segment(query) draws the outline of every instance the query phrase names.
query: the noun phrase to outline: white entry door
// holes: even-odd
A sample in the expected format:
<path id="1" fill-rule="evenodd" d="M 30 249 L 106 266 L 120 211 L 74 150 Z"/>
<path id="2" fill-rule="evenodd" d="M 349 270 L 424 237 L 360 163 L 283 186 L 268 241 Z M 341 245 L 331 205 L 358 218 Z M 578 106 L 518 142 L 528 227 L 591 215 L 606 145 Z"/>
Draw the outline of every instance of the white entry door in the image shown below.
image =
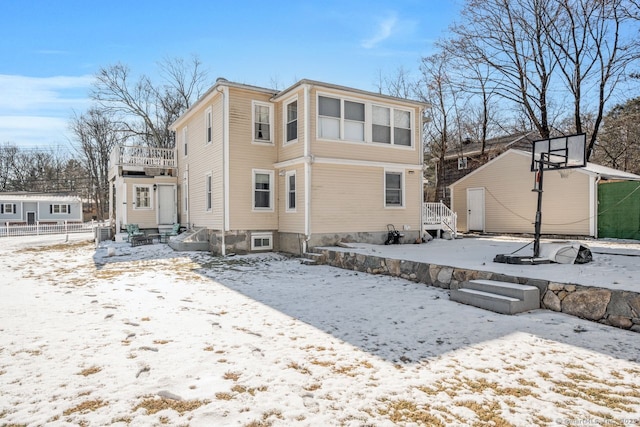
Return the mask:
<path id="1" fill-rule="evenodd" d="M 484 231 L 484 213 L 485 209 L 484 192 L 484 188 L 467 188 L 467 225 L 468 231 Z"/>
<path id="2" fill-rule="evenodd" d="M 177 221 L 176 210 L 176 204 L 175 185 L 158 185 L 158 225 L 165 225 L 172 224 Z"/>

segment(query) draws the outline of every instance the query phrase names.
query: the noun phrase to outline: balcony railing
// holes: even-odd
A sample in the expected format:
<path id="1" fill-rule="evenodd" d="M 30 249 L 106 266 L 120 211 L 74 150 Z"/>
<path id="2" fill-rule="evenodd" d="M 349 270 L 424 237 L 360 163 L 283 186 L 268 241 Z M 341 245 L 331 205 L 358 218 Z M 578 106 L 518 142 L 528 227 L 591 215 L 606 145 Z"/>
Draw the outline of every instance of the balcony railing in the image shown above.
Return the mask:
<path id="1" fill-rule="evenodd" d="M 171 149 L 140 146 L 117 146 L 111 151 L 110 163 L 110 167 L 121 166 L 128 167 L 148 167 L 171 168 L 176 167 L 175 150 Z"/>

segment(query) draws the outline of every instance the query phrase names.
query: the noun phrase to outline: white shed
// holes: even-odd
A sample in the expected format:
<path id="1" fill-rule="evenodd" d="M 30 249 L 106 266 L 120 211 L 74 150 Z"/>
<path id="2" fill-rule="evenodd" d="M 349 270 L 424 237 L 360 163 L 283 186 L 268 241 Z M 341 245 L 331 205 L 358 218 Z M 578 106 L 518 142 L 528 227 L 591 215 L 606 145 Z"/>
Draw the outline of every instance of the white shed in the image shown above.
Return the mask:
<path id="1" fill-rule="evenodd" d="M 535 175 L 530 169 L 532 153 L 511 149 L 451 185 L 452 209 L 458 216 L 458 230 L 464 232 L 476 231 L 492 233 L 533 233 L 537 203 L 537 193 L 533 191 Z M 545 171 L 542 204 L 542 234 L 553 234 L 597 237 L 598 183 L 604 179 L 640 180 L 640 176 L 587 162 L 585 167 L 581 168 L 553 171 Z"/>

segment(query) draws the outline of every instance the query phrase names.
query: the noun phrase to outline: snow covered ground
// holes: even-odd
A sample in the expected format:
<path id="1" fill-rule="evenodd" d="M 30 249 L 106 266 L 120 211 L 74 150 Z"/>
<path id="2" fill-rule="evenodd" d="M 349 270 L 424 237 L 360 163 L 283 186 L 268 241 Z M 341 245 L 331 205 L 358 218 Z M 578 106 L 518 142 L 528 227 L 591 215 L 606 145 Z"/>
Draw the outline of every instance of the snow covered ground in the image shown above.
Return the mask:
<path id="1" fill-rule="evenodd" d="M 70 235 L 68 243 L 63 237 L 0 238 L 0 425 L 241 426 L 546 425 L 640 425 L 640 335 L 542 309 L 509 317 L 448 301 L 447 291 L 385 276 L 375 276 L 323 266 L 307 266 L 278 254 L 214 258 L 205 253 L 178 253 L 161 244 L 132 248 L 123 243 L 103 242 L 97 250 L 87 235 Z M 361 250 L 390 253 L 406 251 L 408 255 L 487 264 L 513 242 L 490 239 L 475 247 L 479 239 L 439 241 L 422 245 L 368 246 Z M 637 258 L 602 254 L 600 268 L 610 270 L 598 281 L 623 286 L 638 277 Z M 595 267 L 580 278 L 588 281 L 598 271 Z M 483 247 L 487 261 L 476 260 Z M 531 266 L 540 273 L 549 266 Z M 115 248 L 115 256 L 108 256 L 108 247 Z M 578 271 L 558 273 L 565 278 Z"/>

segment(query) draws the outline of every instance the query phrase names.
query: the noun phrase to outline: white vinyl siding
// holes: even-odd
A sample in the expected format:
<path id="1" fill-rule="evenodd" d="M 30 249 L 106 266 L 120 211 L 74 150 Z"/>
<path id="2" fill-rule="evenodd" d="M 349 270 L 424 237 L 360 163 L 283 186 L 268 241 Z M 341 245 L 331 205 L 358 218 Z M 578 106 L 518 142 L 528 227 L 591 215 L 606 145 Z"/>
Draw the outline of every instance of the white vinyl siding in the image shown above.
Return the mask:
<path id="1" fill-rule="evenodd" d="M 188 176 L 188 172 L 184 172 L 183 177 L 183 184 L 182 188 L 183 196 L 183 209 L 184 213 L 187 213 L 189 209 L 189 197 Z"/>

